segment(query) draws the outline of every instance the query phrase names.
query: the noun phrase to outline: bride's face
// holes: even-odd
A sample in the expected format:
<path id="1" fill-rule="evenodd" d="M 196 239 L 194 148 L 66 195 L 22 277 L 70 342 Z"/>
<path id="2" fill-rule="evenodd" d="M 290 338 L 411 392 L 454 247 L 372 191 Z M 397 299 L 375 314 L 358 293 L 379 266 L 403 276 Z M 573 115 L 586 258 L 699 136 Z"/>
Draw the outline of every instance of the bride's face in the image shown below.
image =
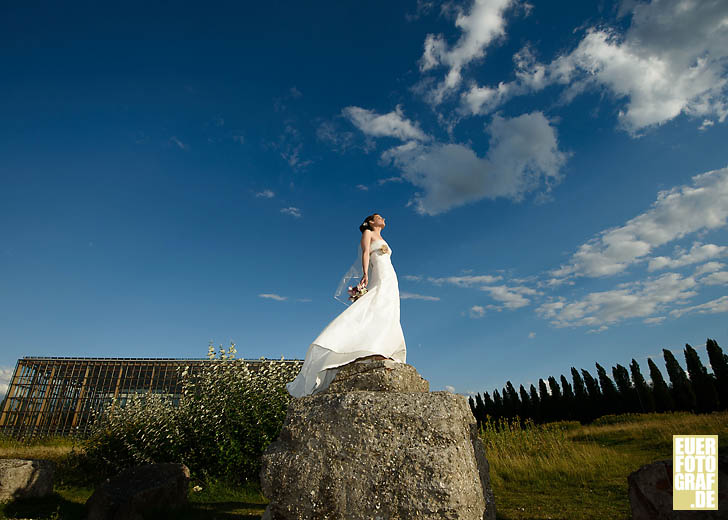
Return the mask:
<path id="1" fill-rule="evenodd" d="M 373 227 L 379 227 L 384 228 L 386 225 L 385 219 L 382 216 L 377 214 L 378 215 L 375 215 L 372 221 Z"/>

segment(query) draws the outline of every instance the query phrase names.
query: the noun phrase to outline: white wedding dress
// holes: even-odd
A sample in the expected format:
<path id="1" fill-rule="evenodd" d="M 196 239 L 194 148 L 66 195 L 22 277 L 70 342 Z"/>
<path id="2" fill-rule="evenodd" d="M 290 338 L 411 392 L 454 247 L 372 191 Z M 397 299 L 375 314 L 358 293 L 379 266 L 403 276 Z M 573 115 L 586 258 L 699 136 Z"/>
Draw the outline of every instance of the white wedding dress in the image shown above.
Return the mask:
<path id="1" fill-rule="evenodd" d="M 370 249 L 369 280 L 367 287 L 368 291 L 332 321 L 309 346 L 303 365 L 295 380 L 286 385 L 288 392 L 295 398 L 322 392 L 334 378 L 340 367 L 359 358 L 378 354 L 402 363 L 406 363 L 406 346 L 400 322 L 400 303 L 397 277 L 391 261 L 391 250 L 384 240 L 378 239 L 372 241 Z"/>

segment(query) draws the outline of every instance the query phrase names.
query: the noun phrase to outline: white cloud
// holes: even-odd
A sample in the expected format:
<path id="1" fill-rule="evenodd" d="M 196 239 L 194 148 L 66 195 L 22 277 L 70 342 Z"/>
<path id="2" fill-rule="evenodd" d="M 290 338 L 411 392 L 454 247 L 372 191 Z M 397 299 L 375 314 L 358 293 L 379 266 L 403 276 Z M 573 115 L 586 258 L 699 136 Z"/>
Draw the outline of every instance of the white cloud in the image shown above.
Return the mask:
<path id="1" fill-rule="evenodd" d="M 388 178 L 384 178 L 377 181 L 378 184 L 381 185 L 389 183 L 401 183 L 405 180 L 401 177 L 390 177 Z"/>
<path id="2" fill-rule="evenodd" d="M 502 303 L 502 306 L 489 305 L 488 308 L 497 310 L 508 309 L 517 309 L 530 304 L 530 300 L 525 296 L 532 296 L 542 294 L 538 291 L 522 285 L 512 286 L 503 284 L 497 285 L 490 285 L 502 279 L 502 276 L 482 275 L 469 275 L 465 276 L 456 276 L 436 278 L 432 277 L 428 277 L 428 281 L 436 285 L 449 284 L 464 288 L 476 287 L 480 290 L 486 292 L 495 300 Z M 482 306 L 474 306 L 481 310 L 486 311 Z M 480 317 L 477 310 L 475 310 L 476 317 Z M 471 308 L 471 316 L 474 314 Z"/>
<path id="3" fill-rule="evenodd" d="M 696 290 L 698 283 L 692 276 L 684 277 L 676 273 L 667 273 L 655 278 L 620 284 L 613 290 L 591 293 L 580 299 L 570 302 L 561 297 L 541 305 L 536 309 L 537 313 L 557 327 L 561 327 L 610 325 L 626 319 L 642 317 L 647 318 L 677 304 L 683 303 L 697 294 Z"/>
<path id="4" fill-rule="evenodd" d="M 0 367 L 0 401 L 6 394 L 14 371 L 14 367 Z"/>
<path id="5" fill-rule="evenodd" d="M 485 158 L 478 157 L 470 147 L 464 145 L 439 143 L 428 144 L 412 141 L 386 151 L 382 155 L 383 162 L 392 163 L 402 171 L 402 177 L 423 191 L 416 194 L 411 203 L 420 214 L 437 215 L 459 206 L 486 198 L 493 199 L 500 197 L 518 200 L 544 183 L 547 191 L 561 180 L 560 170 L 568 156 L 558 149 L 556 131 L 541 112 L 534 112 L 509 119 L 496 115 L 486 129 L 490 137 L 489 151 Z"/>
<path id="6" fill-rule="evenodd" d="M 280 212 L 291 216 L 292 216 L 296 218 L 301 218 L 302 214 L 299 208 L 294 207 L 290 206 L 292 207 L 282 208 L 281 208 Z"/>
<path id="7" fill-rule="evenodd" d="M 718 262 L 712 261 L 714 262 L 708 262 L 702 265 L 697 267 L 694 274 L 695 276 L 699 276 L 703 274 L 712 272 L 719 271 L 725 267 L 725 264 Z"/>
<path id="8" fill-rule="evenodd" d="M 479 305 L 475 305 L 470 308 L 469 313 L 471 318 L 480 318 L 484 316 L 485 314 L 485 308 Z"/>
<path id="9" fill-rule="evenodd" d="M 488 284 L 496 282 L 502 279 L 502 276 L 482 275 L 469 275 L 467 276 L 455 276 L 438 278 L 432 277 L 428 277 L 428 281 L 437 285 L 441 285 L 447 283 L 461 287 L 472 287 L 478 285 Z"/>
<path id="10" fill-rule="evenodd" d="M 492 298 L 504 304 L 503 307 L 511 310 L 520 308 L 530 304 L 530 300 L 523 295 L 535 295 L 540 294 L 539 292 L 524 286 L 509 287 L 504 285 L 500 285 L 498 286 L 484 286 L 480 287 L 480 290 L 488 292 Z"/>
<path id="11" fill-rule="evenodd" d="M 342 114 L 346 117 L 360 130 L 367 135 L 374 137 L 393 137 L 404 141 L 412 139 L 418 141 L 424 141 L 430 138 L 421 130 L 416 122 L 414 123 L 404 117 L 401 105 L 397 105 L 394 111 L 382 115 L 378 114 L 373 111 L 354 106 L 350 106 L 343 109 Z"/>
<path id="12" fill-rule="evenodd" d="M 670 312 L 671 316 L 678 317 L 688 313 L 709 314 L 714 314 L 724 312 L 728 312 L 728 296 L 723 296 L 705 303 L 689 307 L 674 310 Z"/>
<path id="13" fill-rule="evenodd" d="M 665 316 L 660 316 L 658 317 L 652 317 L 644 319 L 643 322 L 647 324 L 658 324 L 663 322 L 666 318 Z"/>
<path id="14" fill-rule="evenodd" d="M 281 296 L 277 294 L 273 293 L 262 293 L 258 295 L 260 298 L 267 299 L 271 299 L 277 301 L 283 301 L 287 299 L 287 297 Z"/>
<path id="15" fill-rule="evenodd" d="M 451 393 L 455 393 L 455 387 L 454 387 L 450 385 L 446 385 L 444 388 L 446 389 L 444 390 Z"/>
<path id="16" fill-rule="evenodd" d="M 695 242 L 688 253 L 680 250 L 675 258 L 670 258 L 662 256 L 653 258 L 649 260 L 648 269 L 650 271 L 666 268 L 676 268 L 696 263 L 704 262 L 707 260 L 725 255 L 728 251 L 728 247 L 711 244 L 702 244 Z"/>
<path id="17" fill-rule="evenodd" d="M 189 148 L 175 136 L 173 136 L 168 140 L 179 148 L 183 150 L 187 150 Z"/>
<path id="18" fill-rule="evenodd" d="M 485 56 L 485 50 L 492 42 L 505 35 L 505 23 L 504 13 L 508 8 L 515 4 L 515 0 L 474 0 L 470 12 L 466 14 L 460 9 L 455 24 L 462 32 L 461 36 L 453 46 L 449 46 L 442 35 L 427 34 L 424 45 L 424 52 L 420 60 L 420 71 L 425 72 L 441 65 L 448 67 L 448 72 L 440 84 L 428 94 L 429 101 L 434 104 L 439 104 L 448 93 L 458 88 L 462 80 L 461 72 L 468 64 Z"/>
<path id="19" fill-rule="evenodd" d="M 683 114 L 705 118 L 700 128 L 705 129 L 714 122 L 707 118 L 716 118 L 722 122 L 728 114 L 725 97 L 727 81 L 728 49 L 728 3 L 722 0 L 655 0 L 650 3 L 636 2 L 631 9 L 631 24 L 623 35 L 610 28 L 589 28 L 575 50 L 558 57 L 546 65 L 537 63 L 527 48 L 515 56 L 517 80 L 494 87 L 480 87 L 473 85 L 461 98 L 461 109 L 467 113 L 480 114 L 494 110 L 513 96 L 535 91 L 552 84 L 565 85 L 564 100 L 568 101 L 585 90 L 603 88 L 625 106 L 619 112 L 620 123 L 633 135 L 645 128 L 663 123 Z"/>
<path id="20" fill-rule="evenodd" d="M 356 188 L 362 191 L 367 191 L 370 189 L 365 185 L 361 184 L 357 184 L 359 185 L 356 185 Z"/>
<path id="21" fill-rule="evenodd" d="M 719 272 L 715 272 L 701 279 L 701 283 L 708 285 L 719 285 L 728 284 L 728 271 L 721 271 Z"/>
<path id="22" fill-rule="evenodd" d="M 275 196 L 274 192 L 268 189 L 263 190 L 263 191 L 256 193 L 256 197 L 259 198 L 271 198 Z"/>
<path id="23" fill-rule="evenodd" d="M 438 297 L 430 296 L 418 294 L 417 293 L 401 292 L 400 295 L 400 299 L 415 299 L 427 301 L 438 301 L 441 299 Z"/>
<path id="24" fill-rule="evenodd" d="M 657 199 L 649 210 L 628 221 L 625 225 L 603 231 L 596 237 L 579 247 L 568 263 L 551 274 L 558 278 L 572 275 L 596 277 L 612 275 L 624 271 L 628 266 L 645 258 L 654 248 L 698 231 L 716 229 L 726 225 L 728 218 L 728 167 L 694 176 L 691 185 L 680 186 L 658 193 Z"/>
<path id="25" fill-rule="evenodd" d="M 409 281 L 421 281 L 423 277 L 420 275 L 404 275 L 404 278 Z"/>

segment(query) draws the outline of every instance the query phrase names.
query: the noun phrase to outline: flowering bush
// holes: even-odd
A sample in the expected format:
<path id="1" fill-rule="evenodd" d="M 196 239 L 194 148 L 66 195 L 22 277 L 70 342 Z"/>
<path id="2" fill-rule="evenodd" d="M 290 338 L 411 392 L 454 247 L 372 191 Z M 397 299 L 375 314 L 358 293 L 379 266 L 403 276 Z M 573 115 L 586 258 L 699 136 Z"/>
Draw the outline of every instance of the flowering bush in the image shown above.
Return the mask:
<path id="1" fill-rule="evenodd" d="M 189 366 L 181 370 L 182 394 L 176 407 L 168 396 L 152 394 L 135 396 L 124 406 L 110 406 L 100 415 L 84 444 L 87 460 L 107 474 L 112 474 L 132 465 L 155 462 L 183 462 L 196 477 L 219 477 L 241 483 L 250 480 L 257 480 L 262 452 L 279 434 L 291 398 L 284 385 L 293 380 L 300 369 L 301 362 L 293 363 L 261 359 L 259 368 L 251 370 L 245 361 L 235 359 L 235 344 L 226 350 L 220 346 L 219 357 L 211 344 L 208 353 L 210 361 L 191 371 Z"/>

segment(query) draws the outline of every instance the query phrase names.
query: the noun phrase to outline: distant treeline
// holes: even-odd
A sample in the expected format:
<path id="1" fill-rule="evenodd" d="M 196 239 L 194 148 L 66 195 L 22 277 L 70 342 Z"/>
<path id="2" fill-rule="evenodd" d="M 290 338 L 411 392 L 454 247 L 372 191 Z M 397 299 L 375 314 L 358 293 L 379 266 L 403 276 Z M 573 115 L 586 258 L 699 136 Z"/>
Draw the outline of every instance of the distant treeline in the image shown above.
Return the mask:
<path id="1" fill-rule="evenodd" d="M 728 409 L 728 357 L 714 340 L 708 339 L 706 345 L 708 355 L 713 374 L 708 373 L 694 348 L 687 343 L 684 352 L 688 374 L 686 374 L 670 350 L 662 349 L 670 382 L 669 386 L 656 364 L 648 357 L 651 384 L 647 383 L 637 362 L 632 359 L 628 369 L 619 364 L 612 368 L 612 380 L 603 367 L 596 363 L 597 378 L 582 368 L 581 373 L 571 367 L 571 384 L 564 375 L 560 375 L 560 385 L 554 376 L 539 380 L 537 390 L 532 383 L 527 391 L 522 384 L 517 392 L 509 380 L 501 392 L 494 390 L 492 396 L 487 392 L 469 399 L 470 406 L 479 426 L 488 419 L 497 421 L 500 417 L 530 419 L 537 423 L 565 420 L 577 420 L 586 424 L 605 414 L 665 412 L 681 410 L 702 413 Z"/>

